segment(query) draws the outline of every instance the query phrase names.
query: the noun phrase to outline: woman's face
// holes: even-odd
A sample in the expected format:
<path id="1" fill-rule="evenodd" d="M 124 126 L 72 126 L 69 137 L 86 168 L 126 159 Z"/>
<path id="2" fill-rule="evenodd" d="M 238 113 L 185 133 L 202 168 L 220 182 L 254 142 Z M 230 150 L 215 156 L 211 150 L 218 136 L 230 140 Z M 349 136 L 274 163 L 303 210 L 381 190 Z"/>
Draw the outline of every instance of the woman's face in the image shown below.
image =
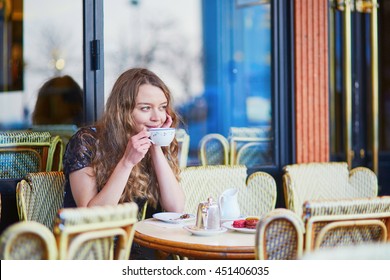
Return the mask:
<path id="1" fill-rule="evenodd" d="M 136 131 L 139 132 L 144 129 L 160 127 L 163 125 L 167 118 L 167 114 L 166 110 L 168 103 L 163 91 L 158 87 L 147 84 L 139 86 L 139 91 L 136 100 L 136 105 L 132 113 L 133 118 L 136 124 Z"/>

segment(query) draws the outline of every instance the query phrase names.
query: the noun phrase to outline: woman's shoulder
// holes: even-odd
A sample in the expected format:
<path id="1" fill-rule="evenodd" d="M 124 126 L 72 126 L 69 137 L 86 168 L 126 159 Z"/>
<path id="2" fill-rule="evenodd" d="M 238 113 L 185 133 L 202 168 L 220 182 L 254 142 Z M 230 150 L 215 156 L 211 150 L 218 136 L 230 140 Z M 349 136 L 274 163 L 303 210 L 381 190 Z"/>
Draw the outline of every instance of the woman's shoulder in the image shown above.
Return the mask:
<path id="1" fill-rule="evenodd" d="M 91 145 L 95 143 L 97 139 L 97 131 L 96 127 L 92 126 L 87 126 L 89 127 L 83 127 L 79 128 L 77 132 L 70 138 L 68 146 L 69 145 L 75 145 L 77 146 L 81 144 L 87 145 Z"/>
<path id="2" fill-rule="evenodd" d="M 76 133 L 72 136 L 72 138 L 76 138 L 89 137 L 96 138 L 97 136 L 97 128 L 94 126 L 85 126 L 87 127 L 82 127 L 78 129 Z"/>
<path id="3" fill-rule="evenodd" d="M 85 167 L 90 165 L 95 153 L 96 147 L 97 135 L 97 131 L 96 127 L 91 126 L 89 127 L 83 127 L 78 130 L 70 139 L 66 147 L 66 148 L 63 160 L 64 172 L 69 174 L 71 172 Z"/>

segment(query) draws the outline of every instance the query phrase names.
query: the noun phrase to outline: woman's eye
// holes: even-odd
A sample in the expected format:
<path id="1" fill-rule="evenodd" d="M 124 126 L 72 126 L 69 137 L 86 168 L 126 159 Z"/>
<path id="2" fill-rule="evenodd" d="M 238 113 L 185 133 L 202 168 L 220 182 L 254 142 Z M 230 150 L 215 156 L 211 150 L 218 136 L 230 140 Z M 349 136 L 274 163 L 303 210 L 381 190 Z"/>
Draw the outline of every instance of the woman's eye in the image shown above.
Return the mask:
<path id="1" fill-rule="evenodd" d="M 145 111 L 147 111 L 151 108 L 149 106 L 145 106 L 140 108 L 142 109 L 140 110 Z"/>
<path id="2" fill-rule="evenodd" d="M 160 107 L 160 111 L 166 111 L 167 107 L 167 105 L 162 106 Z"/>

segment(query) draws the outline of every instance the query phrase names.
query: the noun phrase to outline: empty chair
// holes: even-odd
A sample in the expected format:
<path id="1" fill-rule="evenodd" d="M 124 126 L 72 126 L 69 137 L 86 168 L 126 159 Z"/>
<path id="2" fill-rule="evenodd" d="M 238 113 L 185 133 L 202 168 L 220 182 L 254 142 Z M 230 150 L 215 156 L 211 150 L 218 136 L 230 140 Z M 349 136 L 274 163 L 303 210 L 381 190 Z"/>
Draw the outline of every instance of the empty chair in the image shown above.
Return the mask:
<path id="1" fill-rule="evenodd" d="M 45 172 L 31 173 L 27 174 L 25 178 L 19 182 L 16 188 L 16 197 L 19 219 L 22 221 L 35 221 L 40 223 L 53 230 L 55 218 L 58 210 L 63 207 L 65 175 L 60 171 L 53 171 L 49 172 Z"/>
<path id="2" fill-rule="evenodd" d="M 260 166 L 273 164 L 273 149 L 272 142 L 273 138 L 269 126 L 265 126 L 263 127 L 231 127 L 229 133 L 230 164 L 245 164 L 249 168 L 255 168 Z"/>
<path id="3" fill-rule="evenodd" d="M 390 196 L 382 197 L 341 199 L 309 201 L 305 202 L 303 206 L 303 219 L 305 226 L 305 250 L 309 251 L 321 248 L 328 247 L 344 246 L 376 242 L 387 242 L 390 240 L 388 231 L 390 228 Z"/>
<path id="4" fill-rule="evenodd" d="M 273 156 L 270 148 L 269 150 L 269 145 L 264 143 L 255 141 L 256 142 L 250 142 L 243 145 L 238 151 L 236 157 L 235 164 L 244 165 L 250 168 L 254 168 L 266 165 L 271 165 L 273 162 Z"/>
<path id="5" fill-rule="evenodd" d="M 205 166 L 206 165 L 229 165 L 229 144 L 227 139 L 223 135 L 215 133 L 205 135 L 200 141 L 199 144 L 199 157 L 201 165 Z"/>
<path id="6" fill-rule="evenodd" d="M 298 259 L 302 256 L 303 250 L 303 244 L 304 228 L 302 220 L 293 212 L 287 209 L 283 209 L 279 208 L 269 212 L 261 218 L 257 225 L 255 240 L 255 259 L 264 260 L 285 260 Z"/>
<path id="7" fill-rule="evenodd" d="M 241 215 L 254 216 L 260 216 L 270 211 L 275 208 L 276 198 L 276 184 L 272 176 L 266 173 L 262 172 L 255 173 L 247 178 L 247 167 L 240 165 L 231 166 L 227 165 L 213 165 L 209 166 L 198 166 L 188 167 L 182 170 L 180 183 L 185 193 L 186 201 L 184 212 L 189 213 L 196 213 L 198 204 L 205 201 L 210 196 L 216 201 L 225 189 L 233 188 L 237 188 L 238 192 L 237 199 L 240 207 Z"/>
<path id="8" fill-rule="evenodd" d="M 347 163 L 343 162 L 325 162 L 323 163 L 305 163 L 288 165 L 284 167 L 283 184 L 284 188 L 285 202 L 287 207 L 301 216 L 303 204 L 306 201 L 324 199 L 365 198 L 377 196 L 378 190 L 377 178 L 374 172 L 367 168 L 363 167 L 358 167 L 349 171 Z"/>
<path id="9" fill-rule="evenodd" d="M 0 237 L 0 259 L 5 260 L 52 260 L 57 259 L 58 254 L 56 242 L 54 235 L 48 228 L 41 224 L 34 221 L 25 221 L 21 222 L 18 222 L 7 227 Z"/>
<path id="10" fill-rule="evenodd" d="M 49 132 L 16 131 L 15 131 L 0 132 L 0 163 L 1 167 L 0 172 L 0 178 L 21 178 L 30 172 L 61 170 L 62 166 L 62 156 L 63 150 L 62 141 L 59 136 L 52 137 Z"/>
<path id="11" fill-rule="evenodd" d="M 113 259 L 128 260 L 134 235 L 134 225 L 137 221 L 138 207 L 134 202 L 109 206 L 98 206 L 86 208 L 67 208 L 61 209 L 58 213 L 54 230 L 58 246 L 59 259 L 76 259 L 83 260 L 87 259 L 100 260 L 109 260 Z"/>
<path id="12" fill-rule="evenodd" d="M 190 137 L 184 129 L 178 129 L 177 128 L 175 137 L 179 145 L 179 151 L 178 155 L 179 159 L 179 166 L 181 167 L 185 167 L 187 166 L 188 156 L 189 151 Z"/>

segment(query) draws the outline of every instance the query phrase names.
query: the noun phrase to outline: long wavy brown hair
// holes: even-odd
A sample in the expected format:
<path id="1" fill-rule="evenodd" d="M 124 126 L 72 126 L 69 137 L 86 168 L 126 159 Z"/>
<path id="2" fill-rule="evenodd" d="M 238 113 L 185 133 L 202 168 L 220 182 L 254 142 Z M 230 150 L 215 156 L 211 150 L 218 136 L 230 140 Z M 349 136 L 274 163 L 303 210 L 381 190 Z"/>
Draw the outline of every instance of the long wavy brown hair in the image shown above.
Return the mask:
<path id="1" fill-rule="evenodd" d="M 171 94 L 168 88 L 160 78 L 154 73 L 146 69 L 140 68 L 134 68 L 126 71 L 119 76 L 106 103 L 105 111 L 101 119 L 97 124 L 97 134 L 96 151 L 97 151 L 92 163 L 96 177 L 96 183 L 99 192 L 106 183 L 113 170 L 123 155 L 130 137 L 136 134 L 135 127 L 135 122 L 132 116 L 132 113 L 136 105 L 136 99 L 140 86 L 146 84 L 156 86 L 162 90 L 168 102 L 167 106 L 167 110 L 173 121 L 172 128 L 177 126 L 179 117 L 172 106 L 172 99 Z M 123 202 L 133 201 L 137 198 L 146 198 L 149 205 L 156 207 L 159 199 L 159 192 L 158 183 L 152 162 L 150 152 L 148 152 L 145 156 L 132 170 L 125 188 L 120 199 L 120 203 Z M 176 138 L 169 147 L 161 147 L 177 179 L 179 179 L 180 170 L 178 162 L 178 144 Z"/>

